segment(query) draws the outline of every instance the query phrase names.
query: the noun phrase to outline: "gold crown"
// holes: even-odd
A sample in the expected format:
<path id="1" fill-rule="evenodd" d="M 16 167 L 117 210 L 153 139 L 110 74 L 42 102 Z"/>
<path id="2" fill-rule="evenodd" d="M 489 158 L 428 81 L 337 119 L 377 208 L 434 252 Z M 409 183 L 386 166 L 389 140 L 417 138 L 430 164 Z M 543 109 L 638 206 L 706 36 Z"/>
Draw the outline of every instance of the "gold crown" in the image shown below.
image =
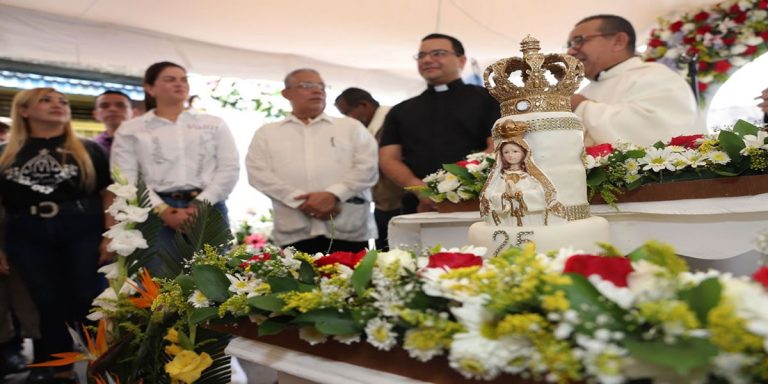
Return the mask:
<path id="1" fill-rule="evenodd" d="M 517 137 L 522 138 L 528 128 L 528 124 L 525 122 L 516 122 L 512 120 L 506 120 L 496 124 L 492 130 L 492 138 L 495 143 L 505 142 Z"/>
<path id="2" fill-rule="evenodd" d="M 565 54 L 541 54 L 539 41 L 529 35 L 520 43 L 524 58 L 514 57 L 499 60 L 486 69 L 484 75 L 484 83 L 490 94 L 500 102 L 502 116 L 507 116 L 532 112 L 571 111 L 570 102 L 570 97 L 576 90 L 584 77 L 584 66 L 579 60 L 572 56 Z M 512 83 L 509 76 L 517 71 L 521 71 L 524 86 L 521 87 Z M 545 76 L 548 70 L 558 82 L 551 84 Z"/>

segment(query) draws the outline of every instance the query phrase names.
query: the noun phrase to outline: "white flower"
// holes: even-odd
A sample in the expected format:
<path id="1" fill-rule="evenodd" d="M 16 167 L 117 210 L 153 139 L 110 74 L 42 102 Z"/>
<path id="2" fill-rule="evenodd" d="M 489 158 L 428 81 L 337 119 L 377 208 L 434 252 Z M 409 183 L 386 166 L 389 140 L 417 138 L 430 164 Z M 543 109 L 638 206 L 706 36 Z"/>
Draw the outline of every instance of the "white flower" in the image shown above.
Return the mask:
<path id="1" fill-rule="evenodd" d="M 320 332 L 312 326 L 308 326 L 299 328 L 299 338 L 307 342 L 311 345 L 315 345 L 323 343 L 327 340 L 328 336 Z"/>
<path id="2" fill-rule="evenodd" d="M 657 265 L 644 260 L 640 260 L 632 263 L 633 271 L 627 276 L 628 287 L 634 296 L 636 301 L 656 301 L 671 298 L 675 292 L 675 282 L 668 277 L 665 269 Z"/>
<path id="3" fill-rule="evenodd" d="M 486 296 L 478 294 L 476 286 L 466 278 L 458 279 L 449 279 L 441 277 L 447 272 L 447 269 L 439 268 L 430 268 L 420 271 L 420 278 L 423 282 L 422 290 L 429 296 L 439 297 L 443 297 L 463 302 L 475 298 L 486 298 Z"/>
<path id="4" fill-rule="evenodd" d="M 113 280 L 118 278 L 119 272 L 119 262 L 112 262 L 114 263 L 107 264 L 99 268 L 97 272 L 104 274 L 107 280 Z"/>
<path id="5" fill-rule="evenodd" d="M 428 175 L 422 180 L 426 183 L 437 182 L 443 179 L 443 177 L 446 172 L 442 170 Z"/>
<path id="6" fill-rule="evenodd" d="M 412 253 L 398 249 L 389 250 L 391 251 L 378 253 L 376 263 L 380 269 L 387 269 L 392 263 L 398 262 L 401 270 L 416 271 L 416 261 L 414 256 Z"/>
<path id="7" fill-rule="evenodd" d="M 144 249 L 148 248 L 147 242 L 143 237 L 141 231 L 130 229 L 126 229 L 125 223 L 118 223 L 102 235 L 111 239 L 111 240 L 107 248 L 109 252 L 115 252 L 122 256 L 126 256 L 130 255 L 138 248 Z"/>
<path id="8" fill-rule="evenodd" d="M 193 305 L 193 307 L 197 308 L 201 308 L 210 307 L 212 303 L 208 299 L 201 291 L 196 290 L 188 297 L 188 302 Z"/>
<path id="9" fill-rule="evenodd" d="M 456 190 L 460 186 L 460 182 L 457 176 L 452 174 L 448 173 L 443 180 L 438 183 L 437 188 L 438 192 L 443 193 L 451 192 Z"/>
<path id="10" fill-rule="evenodd" d="M 708 158 L 696 150 L 688 150 L 682 153 L 682 154 L 686 159 L 689 164 L 692 168 L 696 168 L 700 166 L 706 166 L 706 159 Z"/>
<path id="11" fill-rule="evenodd" d="M 354 343 L 358 343 L 360 340 L 360 336 L 359 332 L 354 334 L 346 335 L 337 335 L 333 336 L 333 339 L 341 343 L 346 345 L 350 345 Z"/>
<path id="12" fill-rule="evenodd" d="M 99 309 L 87 315 L 88 320 L 96 321 L 104 317 L 107 313 L 117 311 L 117 295 L 115 291 L 110 287 L 101 292 L 92 302 L 92 306 Z"/>
<path id="13" fill-rule="evenodd" d="M 469 200 L 475 197 L 475 195 L 471 188 L 471 187 L 466 186 L 462 186 L 458 189 L 457 193 L 460 198 L 464 200 Z"/>
<path id="14" fill-rule="evenodd" d="M 743 53 L 747 50 L 747 46 L 743 44 L 734 44 L 730 49 L 730 53 L 733 55 L 739 55 Z"/>
<path id="15" fill-rule="evenodd" d="M 674 169 L 671 170 L 680 170 L 686 168 L 690 164 L 687 158 L 683 154 L 679 153 L 673 153 L 670 157 L 668 161 L 669 165 Z"/>
<path id="16" fill-rule="evenodd" d="M 618 287 L 611 282 L 603 279 L 598 274 L 594 274 L 587 277 L 588 279 L 601 295 L 620 306 L 622 309 L 629 309 L 632 305 L 636 295 L 627 287 Z"/>
<path id="17" fill-rule="evenodd" d="M 741 56 L 734 56 L 729 59 L 728 59 L 731 65 L 735 67 L 740 67 L 745 65 L 749 63 L 750 61 Z"/>
<path id="18" fill-rule="evenodd" d="M 583 160 L 586 170 L 589 170 L 598 167 L 602 165 L 599 157 L 597 158 L 596 158 L 591 155 L 587 154 L 588 155 L 585 155 Z"/>
<path id="19" fill-rule="evenodd" d="M 747 37 L 743 39 L 743 43 L 746 45 L 751 46 L 756 46 L 762 44 L 763 44 L 764 40 L 759 36 L 754 35 L 750 30 L 749 34 L 750 33 Z"/>
<path id="20" fill-rule="evenodd" d="M 454 203 L 458 203 L 462 200 L 461 199 L 458 193 L 451 191 L 447 192 L 446 193 L 446 198 L 450 201 Z"/>
<path id="21" fill-rule="evenodd" d="M 128 206 L 128 202 L 125 198 L 117 197 L 113 200 L 113 202 L 110 206 L 106 211 L 108 213 L 113 217 L 115 217 Z"/>
<path id="22" fill-rule="evenodd" d="M 671 152 L 668 148 L 664 148 L 660 149 L 651 147 L 647 149 L 646 154 L 639 162 L 642 164 L 646 164 L 643 168 L 643 170 L 648 170 L 652 169 L 655 173 L 665 169 L 672 171 L 675 169 L 669 162 Z"/>
<path id="23" fill-rule="evenodd" d="M 380 318 L 374 318 L 369 320 L 365 328 L 367 342 L 380 350 L 389 351 L 397 342 L 396 338 L 397 334 L 391 330 L 394 326 L 390 323 Z"/>
<path id="24" fill-rule="evenodd" d="M 134 185 L 130 184 L 125 184 L 113 183 L 107 187 L 107 190 L 114 194 L 118 197 L 128 200 L 133 200 L 137 198 L 137 189 Z"/>
<path id="25" fill-rule="evenodd" d="M 228 288 L 230 292 L 237 294 L 246 294 L 249 298 L 257 295 L 256 290 L 263 282 L 259 279 L 249 279 L 243 276 L 239 275 L 226 274 L 227 279 L 229 280 L 231 284 Z"/>
<path id="26" fill-rule="evenodd" d="M 641 176 L 637 174 L 633 174 L 629 173 L 625 175 L 624 179 L 626 183 L 632 183 L 637 180 L 640 179 Z"/>
<path id="27" fill-rule="evenodd" d="M 768 146 L 765 142 L 768 137 L 768 132 L 761 130 L 757 132 L 757 135 L 746 135 L 742 138 L 746 147 L 741 150 L 741 154 L 746 154 L 748 150 L 752 148 L 757 149 L 764 149 L 768 150 Z"/>
<path id="28" fill-rule="evenodd" d="M 140 223 L 146 221 L 151 208 L 146 208 L 130 205 L 121 208 L 116 214 L 112 214 L 116 221 L 127 221 L 136 223 Z"/>
<path id="29" fill-rule="evenodd" d="M 638 174 L 640 169 L 640 165 L 637 160 L 638 159 L 630 158 L 626 160 L 625 159 L 624 165 L 626 169 L 628 174 L 636 175 Z"/>
<path id="30" fill-rule="evenodd" d="M 768 18 L 768 11 L 764 10 L 757 10 L 753 9 L 749 14 L 749 19 L 752 21 L 762 21 Z"/>
<path id="31" fill-rule="evenodd" d="M 708 153 L 708 157 L 713 163 L 718 164 L 724 164 L 722 165 L 729 163 L 731 159 L 730 158 L 727 153 L 726 153 L 722 151 L 713 151 Z"/>
<path id="32" fill-rule="evenodd" d="M 746 277 L 735 278 L 725 274 L 720 280 L 724 287 L 723 295 L 733 302 L 736 314 L 745 321 L 745 329 L 768 340 L 768 295 L 762 285 L 750 280 Z M 768 344 L 766 347 L 766 352 L 768 352 Z"/>
<path id="33" fill-rule="evenodd" d="M 693 23 L 689 22 L 682 25 L 681 30 L 683 33 L 687 33 L 692 31 L 696 29 L 696 25 Z"/>
<path id="34" fill-rule="evenodd" d="M 405 344 L 403 347 L 408 353 L 410 357 L 420 361 L 425 362 L 431 360 L 433 357 L 438 356 L 443 354 L 443 348 L 439 343 L 435 343 L 435 345 L 431 348 L 420 348 L 416 346 Z M 406 331 L 404 338 L 408 339 L 411 334 L 419 331 L 416 329 L 410 329 Z"/>
<path id="35" fill-rule="evenodd" d="M 552 273 L 562 273 L 566 262 L 568 258 L 574 255 L 582 254 L 586 253 L 582 250 L 569 247 L 559 249 L 553 256 L 539 252 L 536 257 L 538 261 L 542 263 L 545 267 L 547 272 Z"/>
<path id="36" fill-rule="evenodd" d="M 719 375 L 728 380 L 727 383 L 738 384 L 747 384 L 751 382 L 751 380 L 743 375 L 742 371 L 744 367 L 750 366 L 756 362 L 754 357 L 738 353 L 734 353 L 720 352 L 713 360 L 716 371 Z"/>

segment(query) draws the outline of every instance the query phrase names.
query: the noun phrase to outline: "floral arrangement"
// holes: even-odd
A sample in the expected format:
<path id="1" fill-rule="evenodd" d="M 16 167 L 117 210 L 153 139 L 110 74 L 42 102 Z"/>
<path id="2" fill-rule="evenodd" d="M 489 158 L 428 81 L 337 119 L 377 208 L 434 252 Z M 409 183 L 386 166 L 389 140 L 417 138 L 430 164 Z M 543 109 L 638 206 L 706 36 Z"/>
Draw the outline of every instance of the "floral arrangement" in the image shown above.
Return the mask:
<path id="1" fill-rule="evenodd" d="M 646 184 L 695 179 L 762 174 L 768 173 L 768 132 L 744 121 L 738 121 L 732 131 L 721 131 L 717 134 L 681 136 L 673 138 L 667 143 L 660 142 L 650 147 L 641 147 L 630 144 L 601 144 L 585 149 L 584 161 L 587 172 L 587 181 L 590 197 L 598 194 L 608 203 L 613 205 L 624 190 L 632 190 Z"/>
<path id="2" fill-rule="evenodd" d="M 438 203 L 445 201 L 456 203 L 469 200 L 478 199 L 489 173 L 495 161 L 493 153 L 477 152 L 466 156 L 466 159 L 452 164 L 444 164 L 442 169 L 423 178 L 426 185 L 420 186 L 407 187 L 406 189 L 418 192 L 421 197 L 427 197 Z"/>
<path id="3" fill-rule="evenodd" d="M 273 218 L 272 211 L 271 209 L 269 215 L 261 215 L 258 220 L 259 224 L 253 225 L 247 220 L 242 221 L 234 233 L 236 244 L 249 247 L 248 251 L 252 253 L 258 251 L 268 244 L 272 244 L 272 241 L 270 237 L 273 227 Z"/>
<path id="4" fill-rule="evenodd" d="M 645 60 L 665 62 L 672 67 L 681 65 L 679 58 L 684 54 L 689 56 L 698 55 L 698 89 L 702 95 L 706 92 L 710 84 L 721 83 L 728 79 L 730 69 L 740 67 L 764 53 L 768 48 L 768 0 L 728 0 L 691 14 L 686 14 L 676 19 L 660 20 L 659 26 L 652 31 L 645 54 Z"/>

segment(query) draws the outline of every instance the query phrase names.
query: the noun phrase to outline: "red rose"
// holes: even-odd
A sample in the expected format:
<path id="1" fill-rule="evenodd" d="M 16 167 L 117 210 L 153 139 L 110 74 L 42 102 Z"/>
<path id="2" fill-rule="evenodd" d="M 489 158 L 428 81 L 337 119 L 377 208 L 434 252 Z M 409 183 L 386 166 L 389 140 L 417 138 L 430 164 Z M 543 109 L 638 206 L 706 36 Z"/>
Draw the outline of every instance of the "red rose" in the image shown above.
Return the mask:
<path id="1" fill-rule="evenodd" d="M 760 0 L 757 5 L 757 8 L 762 9 L 768 9 L 768 0 Z"/>
<path id="2" fill-rule="evenodd" d="M 733 21 L 738 24 L 744 24 L 744 23 L 747 19 L 747 14 L 748 13 L 744 12 L 737 15 L 733 18 Z"/>
<path id="3" fill-rule="evenodd" d="M 669 145 L 682 146 L 688 148 L 695 148 L 696 140 L 703 138 L 703 134 L 698 134 L 694 135 L 687 135 L 679 136 L 675 137 L 670 140 Z"/>
<path id="4" fill-rule="evenodd" d="M 768 41 L 768 29 L 767 29 L 764 31 L 759 33 L 760 36 L 764 41 Z"/>
<path id="5" fill-rule="evenodd" d="M 246 260 L 239 265 L 239 267 L 244 269 L 248 267 L 252 264 L 259 262 L 263 262 L 271 259 L 271 255 L 267 253 L 263 253 L 261 254 L 255 255 Z"/>
<path id="6" fill-rule="evenodd" d="M 681 29 L 684 24 L 685 23 L 681 20 L 679 20 L 675 22 L 671 24 L 670 23 L 669 29 L 672 33 L 677 32 Z"/>
<path id="7" fill-rule="evenodd" d="M 452 269 L 469 267 L 474 266 L 479 266 L 483 264 L 483 258 L 473 254 L 463 253 L 455 253 L 441 252 L 433 254 L 429 257 L 429 262 L 426 268 L 447 268 Z"/>
<path id="8" fill-rule="evenodd" d="M 701 71 L 705 71 L 709 68 L 709 64 L 711 63 L 704 61 L 699 61 L 698 64 L 698 69 L 701 73 Z"/>
<path id="9" fill-rule="evenodd" d="M 712 26 L 708 24 L 706 24 L 701 26 L 696 29 L 696 34 L 701 35 L 703 35 L 711 31 L 712 30 Z"/>
<path id="10" fill-rule="evenodd" d="M 586 277 L 596 274 L 604 280 L 612 282 L 617 287 L 627 287 L 627 277 L 633 270 L 629 259 L 620 257 L 609 257 L 589 255 L 575 255 L 568 258 L 565 264 L 564 273 L 575 273 L 580 274 Z"/>
<path id="11" fill-rule="evenodd" d="M 655 39 L 651 39 L 648 43 L 648 46 L 654 48 L 665 45 L 665 44 L 662 40 L 654 38 Z"/>
<path id="12" fill-rule="evenodd" d="M 763 266 L 757 271 L 752 276 L 754 280 L 760 283 L 767 289 L 768 289 L 768 266 Z"/>
<path id="13" fill-rule="evenodd" d="M 707 90 L 708 86 L 708 84 L 707 83 L 699 82 L 697 83 L 697 87 L 699 91 L 700 92 L 704 92 Z"/>
<path id="14" fill-rule="evenodd" d="M 696 41 L 696 40 L 695 36 L 689 36 L 685 36 L 682 40 L 685 45 L 691 45 L 695 43 Z M 698 53 L 698 49 L 692 47 L 688 49 L 696 49 L 696 53 Z"/>
<path id="15" fill-rule="evenodd" d="M 758 50 L 757 46 L 747 46 L 747 48 L 743 53 L 743 55 L 754 55 L 757 51 Z"/>
<path id="16" fill-rule="evenodd" d="M 474 160 L 466 161 L 468 160 L 463 160 L 456 163 L 456 164 L 464 168 L 466 168 L 468 164 L 472 164 L 476 165 L 480 164 L 480 161 L 478 160 Z"/>
<path id="17" fill-rule="evenodd" d="M 729 46 L 733 45 L 735 43 L 736 39 L 735 37 L 724 37 L 721 39 L 724 45 Z"/>
<path id="18" fill-rule="evenodd" d="M 741 10 L 738 5 L 739 4 L 734 4 L 729 8 L 729 12 L 734 14 L 742 12 L 741 11 Z"/>
<path id="19" fill-rule="evenodd" d="M 727 60 L 722 60 L 715 63 L 713 68 L 715 72 L 720 73 L 726 73 L 731 67 L 731 63 Z"/>
<path id="20" fill-rule="evenodd" d="M 702 22 L 707 21 L 709 17 L 709 13 L 705 12 L 706 11 L 702 11 L 693 16 L 693 19 L 698 22 Z"/>
<path id="21" fill-rule="evenodd" d="M 339 251 L 322 257 L 314 261 L 314 264 L 319 267 L 338 263 L 353 268 L 364 258 L 367 253 L 367 250 L 362 250 L 356 253 Z"/>
<path id="22" fill-rule="evenodd" d="M 648 57 L 650 58 L 646 58 L 645 61 L 648 62 L 655 62 L 657 61 L 656 58 L 654 58 Z"/>
<path id="23" fill-rule="evenodd" d="M 592 146 L 585 149 L 588 154 L 594 157 L 599 157 L 608 155 L 612 153 L 614 149 L 610 143 L 603 144 Z"/>

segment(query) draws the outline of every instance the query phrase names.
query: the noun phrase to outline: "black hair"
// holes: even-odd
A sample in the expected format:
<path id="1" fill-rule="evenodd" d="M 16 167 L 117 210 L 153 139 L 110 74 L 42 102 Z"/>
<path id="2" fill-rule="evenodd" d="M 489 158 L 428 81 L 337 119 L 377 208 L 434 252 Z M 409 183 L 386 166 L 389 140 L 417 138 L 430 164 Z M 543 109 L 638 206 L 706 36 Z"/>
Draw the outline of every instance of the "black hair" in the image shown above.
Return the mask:
<path id="1" fill-rule="evenodd" d="M 452 45 L 452 47 L 455 52 L 457 56 L 464 56 L 465 52 L 463 45 L 459 40 L 454 37 L 448 35 L 437 33 L 432 33 L 422 38 L 422 42 L 426 40 L 435 39 L 446 39 L 450 41 Z"/>
<path id="2" fill-rule="evenodd" d="M 374 99 L 370 93 L 360 88 L 350 87 L 343 91 L 335 100 L 338 103 L 341 99 L 349 106 L 355 106 L 360 104 L 361 102 L 366 101 L 377 107 L 380 105 L 379 102 Z"/>
<path id="3" fill-rule="evenodd" d="M 578 22 L 576 26 L 593 20 L 600 20 L 601 24 L 598 31 L 605 34 L 622 32 L 628 35 L 628 39 L 627 50 L 634 53 L 636 48 L 636 33 L 631 23 L 623 17 L 615 15 L 605 14 L 600 14 L 587 17 Z"/>
<path id="4" fill-rule="evenodd" d="M 186 71 L 184 67 L 169 61 L 164 61 L 162 62 L 155 63 L 148 67 L 146 71 L 144 76 L 143 83 L 149 85 L 154 85 L 157 79 L 162 71 L 169 67 L 176 67 Z M 150 95 L 145 91 L 145 101 L 144 99 L 145 110 L 148 111 L 156 107 L 157 104 L 155 98 Z"/>

